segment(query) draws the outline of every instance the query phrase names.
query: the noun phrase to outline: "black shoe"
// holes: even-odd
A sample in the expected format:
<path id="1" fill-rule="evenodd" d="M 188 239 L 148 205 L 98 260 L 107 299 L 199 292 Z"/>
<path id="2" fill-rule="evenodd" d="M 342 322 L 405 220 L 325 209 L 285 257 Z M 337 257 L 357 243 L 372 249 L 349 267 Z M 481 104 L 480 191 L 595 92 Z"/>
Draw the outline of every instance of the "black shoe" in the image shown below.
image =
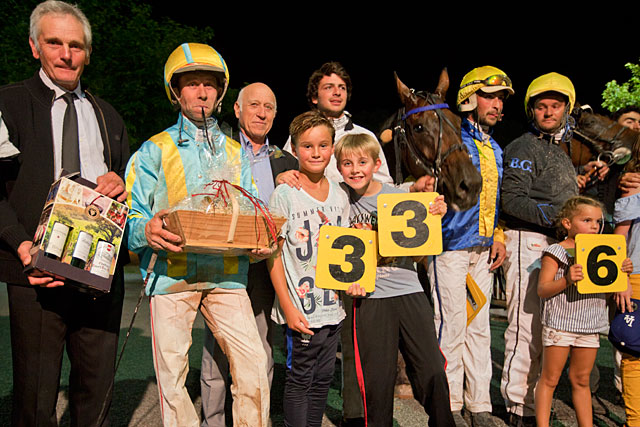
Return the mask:
<path id="1" fill-rule="evenodd" d="M 472 423 L 471 423 L 473 427 L 499 427 L 493 416 L 490 412 L 479 412 L 477 413 L 471 412 L 471 419 Z"/>
<path id="2" fill-rule="evenodd" d="M 340 425 L 340 427 L 363 427 L 365 426 L 365 422 L 364 418 L 360 417 L 362 418 L 352 418 L 342 419 Z"/>
<path id="3" fill-rule="evenodd" d="M 465 419 L 462 414 L 462 411 L 452 411 L 452 414 L 454 422 L 456 427 L 468 427 L 468 425 Z"/>
<path id="4" fill-rule="evenodd" d="M 596 394 L 592 394 L 592 411 L 594 415 L 606 415 L 608 412 L 608 410 L 604 403 Z"/>
<path id="5" fill-rule="evenodd" d="M 536 427 L 536 421 L 535 416 L 522 416 L 512 413 L 509 417 L 509 421 L 508 425 L 512 427 Z"/>
<path id="6" fill-rule="evenodd" d="M 614 401 L 614 405 L 623 407 L 625 406 L 624 399 L 620 391 L 616 390 L 615 393 Z"/>

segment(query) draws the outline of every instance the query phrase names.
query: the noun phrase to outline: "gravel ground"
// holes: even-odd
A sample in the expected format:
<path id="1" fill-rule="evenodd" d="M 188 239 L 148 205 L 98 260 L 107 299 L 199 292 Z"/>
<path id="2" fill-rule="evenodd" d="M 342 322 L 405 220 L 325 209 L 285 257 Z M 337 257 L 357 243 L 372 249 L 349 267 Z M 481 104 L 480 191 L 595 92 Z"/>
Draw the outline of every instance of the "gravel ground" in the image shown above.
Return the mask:
<path id="1" fill-rule="evenodd" d="M 148 298 L 144 297 L 140 308 L 117 375 L 113 402 L 110 414 L 112 425 L 148 427 L 162 426 L 151 353 Z M 624 409 L 615 403 L 615 390 L 613 384 L 613 364 L 611 348 L 607 340 L 603 337 L 597 361 L 601 377 L 598 395 L 609 413 L 594 417 L 596 426 L 622 426 L 624 421 Z M 10 425 L 11 389 L 11 367 L 9 326 L 6 287 L 0 285 L 0 363 L 7 367 L 0 372 L 0 425 Z M 503 336 L 506 323 L 499 310 L 495 310 L 495 315 L 492 321 L 492 354 L 494 367 L 491 388 L 491 398 L 494 408 L 493 413 L 498 424 L 503 426 L 506 415 L 499 388 L 504 346 Z M 187 386 L 198 411 L 200 407 L 199 382 L 202 340 L 204 323 L 199 315 L 193 329 L 193 342 L 190 354 L 190 370 L 187 380 Z M 426 426 L 428 419 L 420 405 L 414 399 L 395 399 L 394 411 L 395 425 L 405 427 Z M 571 404 L 570 387 L 565 374 L 556 393 L 553 409 L 554 413 L 553 426 L 578 426 Z M 121 336 L 122 343 L 140 293 L 140 276 L 135 268 L 127 267 L 127 289 L 123 314 Z M 282 393 L 284 381 L 284 358 L 279 347 L 275 349 L 276 369 L 272 394 L 272 414 L 273 426 L 282 426 Z M 323 426 L 339 426 L 342 404 L 339 385 L 340 361 L 337 357 L 336 374 L 330 392 Z M 69 418 L 67 397 L 68 381 L 68 362 L 65 356 L 58 406 L 58 414 L 62 425 L 69 425 Z M 228 404 L 228 417 L 231 411 Z"/>

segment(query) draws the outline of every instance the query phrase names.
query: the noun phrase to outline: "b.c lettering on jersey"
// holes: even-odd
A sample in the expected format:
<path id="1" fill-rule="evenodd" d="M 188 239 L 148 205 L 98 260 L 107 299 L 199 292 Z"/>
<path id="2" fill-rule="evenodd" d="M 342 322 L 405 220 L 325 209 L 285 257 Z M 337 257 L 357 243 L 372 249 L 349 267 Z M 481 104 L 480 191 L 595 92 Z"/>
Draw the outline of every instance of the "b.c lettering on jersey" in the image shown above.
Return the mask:
<path id="1" fill-rule="evenodd" d="M 517 169 L 521 169 L 528 172 L 532 172 L 532 161 L 528 160 L 521 160 L 517 158 L 512 158 L 510 164 L 509 162 L 509 167 L 512 168 Z"/>

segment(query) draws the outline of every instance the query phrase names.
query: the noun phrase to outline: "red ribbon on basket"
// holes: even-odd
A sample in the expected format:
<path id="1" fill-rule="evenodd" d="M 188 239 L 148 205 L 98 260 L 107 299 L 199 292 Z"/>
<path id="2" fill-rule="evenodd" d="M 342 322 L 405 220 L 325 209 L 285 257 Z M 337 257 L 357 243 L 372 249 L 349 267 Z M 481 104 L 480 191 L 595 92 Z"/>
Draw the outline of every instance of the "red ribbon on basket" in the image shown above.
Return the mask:
<path id="1" fill-rule="evenodd" d="M 210 196 L 221 199 L 225 203 L 225 207 L 228 207 L 229 190 L 226 185 L 228 185 L 236 189 L 251 202 L 254 207 L 254 212 L 256 219 L 258 216 L 258 210 L 265 219 L 268 231 L 273 239 L 274 242 L 277 242 L 277 232 L 275 222 L 270 212 L 264 202 L 239 185 L 233 184 L 226 180 L 214 180 L 204 186 L 204 188 L 211 187 L 213 193 L 200 193 L 192 194 L 192 197 L 199 196 Z M 260 230 L 260 227 L 256 227 L 259 234 Z M 258 233 L 258 241 L 260 236 Z"/>

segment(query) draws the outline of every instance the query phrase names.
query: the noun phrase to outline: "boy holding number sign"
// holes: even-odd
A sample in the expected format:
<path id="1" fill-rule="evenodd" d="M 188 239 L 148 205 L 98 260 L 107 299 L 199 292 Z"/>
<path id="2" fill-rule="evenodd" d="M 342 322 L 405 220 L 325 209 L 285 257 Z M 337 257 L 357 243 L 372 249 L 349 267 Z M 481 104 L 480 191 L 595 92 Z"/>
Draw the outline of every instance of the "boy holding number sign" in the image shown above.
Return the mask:
<path id="1" fill-rule="evenodd" d="M 454 421 L 450 410 L 448 386 L 444 368 L 445 362 L 437 342 L 431 306 L 418 279 L 413 258 L 408 257 L 381 258 L 377 268 L 375 291 L 369 295 L 356 283 L 349 288 L 347 294 L 354 297 L 367 297 L 355 299 L 354 307 L 345 308 L 354 311 L 355 335 L 354 346 L 361 359 L 355 365 L 361 365 L 363 372 L 358 375 L 364 397 L 365 411 L 368 426 L 388 426 L 393 424 L 393 401 L 398 349 L 402 352 L 413 387 L 416 399 L 422 404 L 429 416 L 429 425 L 454 426 Z M 373 176 L 380 166 L 379 143 L 371 136 L 364 134 L 354 134 L 343 137 L 335 147 L 335 157 L 349 195 L 351 207 L 351 226 L 377 230 L 377 198 L 380 194 L 404 192 L 402 190 L 373 180 Z M 429 208 L 429 214 L 442 215 L 447 211 L 443 196 L 438 196 Z"/>
<path id="2" fill-rule="evenodd" d="M 280 250 L 267 262 L 276 296 L 271 318 L 277 323 L 285 325 L 287 356 L 286 381 L 284 395 L 284 420 L 286 426 L 320 426 L 334 369 L 341 324 L 345 314 L 341 301 L 333 290 L 318 288 L 315 282 L 315 273 L 319 228 L 324 225 L 340 226 L 348 220 L 349 206 L 347 196 L 338 184 L 327 179 L 324 173 L 333 153 L 334 129 L 330 121 L 316 110 L 298 115 L 290 125 L 293 152 L 299 160 L 300 189 L 283 184 L 275 188 L 270 200 L 270 209 L 287 218 L 278 241 Z"/>

